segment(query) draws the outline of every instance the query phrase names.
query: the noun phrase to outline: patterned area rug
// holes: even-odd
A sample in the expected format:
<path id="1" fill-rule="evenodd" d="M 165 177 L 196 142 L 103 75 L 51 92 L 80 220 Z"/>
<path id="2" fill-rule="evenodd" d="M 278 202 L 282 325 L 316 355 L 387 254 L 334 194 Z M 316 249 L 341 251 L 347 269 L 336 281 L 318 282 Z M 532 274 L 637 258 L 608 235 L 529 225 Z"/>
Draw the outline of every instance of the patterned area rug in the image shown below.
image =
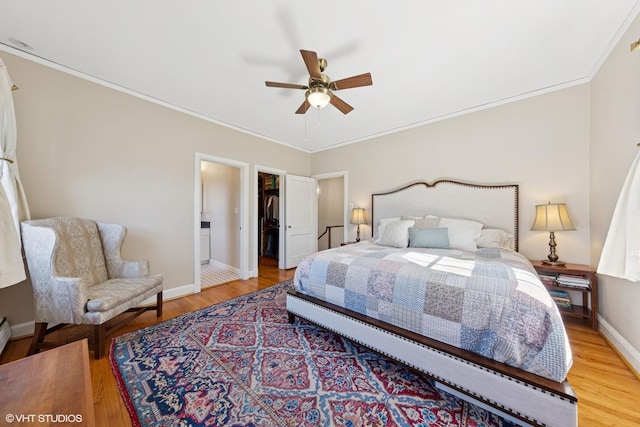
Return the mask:
<path id="1" fill-rule="evenodd" d="M 513 426 L 510 422 L 464 401 L 436 389 L 431 382 L 398 364 L 326 330 L 304 322 L 289 325 L 285 306 L 285 292 L 293 285 L 288 281 L 264 290 L 216 305 L 137 331 L 116 337 L 111 347 L 110 362 L 134 426 L 421 426 Z"/>

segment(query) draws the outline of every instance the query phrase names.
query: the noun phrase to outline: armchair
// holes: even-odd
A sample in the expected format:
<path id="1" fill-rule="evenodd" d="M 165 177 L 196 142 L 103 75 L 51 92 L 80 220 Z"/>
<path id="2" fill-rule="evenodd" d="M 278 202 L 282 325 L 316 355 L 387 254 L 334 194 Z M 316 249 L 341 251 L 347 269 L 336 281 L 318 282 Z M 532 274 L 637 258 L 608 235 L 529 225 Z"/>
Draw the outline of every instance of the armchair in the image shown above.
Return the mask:
<path id="1" fill-rule="evenodd" d="M 148 310 L 156 310 L 157 317 L 162 316 L 162 302 L 163 280 L 162 275 L 149 275 L 149 261 L 123 261 L 119 252 L 127 232 L 123 225 L 103 223 L 86 219 L 67 217 L 57 217 L 47 219 L 23 221 L 21 225 L 23 242 L 34 294 L 35 312 L 35 330 L 28 355 L 34 354 L 43 348 L 49 348 L 57 344 L 44 341 L 46 335 L 70 324 L 88 324 L 94 326 L 93 354 L 97 360 L 102 357 L 105 345 L 104 340 L 108 332 Z M 137 307 L 144 301 L 156 294 L 156 305 Z M 125 311 L 132 313 L 122 318 L 116 318 Z"/>

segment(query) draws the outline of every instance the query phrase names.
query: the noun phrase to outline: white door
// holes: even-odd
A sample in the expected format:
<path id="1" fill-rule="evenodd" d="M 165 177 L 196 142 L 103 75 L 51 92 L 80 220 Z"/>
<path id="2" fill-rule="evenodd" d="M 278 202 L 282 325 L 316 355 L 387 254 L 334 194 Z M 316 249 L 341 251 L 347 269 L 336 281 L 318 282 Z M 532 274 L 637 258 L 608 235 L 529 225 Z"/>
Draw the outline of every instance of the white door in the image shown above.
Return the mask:
<path id="1" fill-rule="evenodd" d="M 296 267 L 303 257 L 317 251 L 317 184 L 314 178 L 291 175 L 285 175 L 285 269 Z"/>

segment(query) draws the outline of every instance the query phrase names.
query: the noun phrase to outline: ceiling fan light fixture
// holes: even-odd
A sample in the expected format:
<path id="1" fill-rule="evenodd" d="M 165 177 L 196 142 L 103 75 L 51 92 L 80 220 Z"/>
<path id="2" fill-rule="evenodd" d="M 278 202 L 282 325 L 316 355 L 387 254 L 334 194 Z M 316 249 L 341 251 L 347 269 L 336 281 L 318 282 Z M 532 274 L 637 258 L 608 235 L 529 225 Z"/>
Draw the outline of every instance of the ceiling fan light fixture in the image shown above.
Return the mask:
<path id="1" fill-rule="evenodd" d="M 307 91 L 306 98 L 310 105 L 314 107 L 319 109 L 324 107 L 330 103 L 331 97 L 330 93 L 328 89 L 324 87 L 319 86 L 317 87 L 312 87 Z"/>

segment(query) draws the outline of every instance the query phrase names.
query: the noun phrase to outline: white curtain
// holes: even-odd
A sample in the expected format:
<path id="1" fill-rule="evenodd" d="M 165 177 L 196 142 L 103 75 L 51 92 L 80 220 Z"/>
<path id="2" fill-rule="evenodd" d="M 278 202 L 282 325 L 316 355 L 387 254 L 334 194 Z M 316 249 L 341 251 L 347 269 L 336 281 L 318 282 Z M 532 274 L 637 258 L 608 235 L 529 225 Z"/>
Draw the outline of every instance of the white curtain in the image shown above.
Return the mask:
<path id="1" fill-rule="evenodd" d="M 13 85 L 4 62 L 0 58 L 0 288 L 10 286 L 25 280 L 25 271 L 21 252 L 20 221 L 31 218 L 24 191 L 19 178 L 16 154 L 17 132 L 15 114 L 12 95 L 12 89 Z"/>
<path id="2" fill-rule="evenodd" d="M 618 199 L 605 242 L 597 270 L 598 273 L 621 278 L 636 282 L 640 280 L 640 153 L 638 153 L 631 167 Z"/>

